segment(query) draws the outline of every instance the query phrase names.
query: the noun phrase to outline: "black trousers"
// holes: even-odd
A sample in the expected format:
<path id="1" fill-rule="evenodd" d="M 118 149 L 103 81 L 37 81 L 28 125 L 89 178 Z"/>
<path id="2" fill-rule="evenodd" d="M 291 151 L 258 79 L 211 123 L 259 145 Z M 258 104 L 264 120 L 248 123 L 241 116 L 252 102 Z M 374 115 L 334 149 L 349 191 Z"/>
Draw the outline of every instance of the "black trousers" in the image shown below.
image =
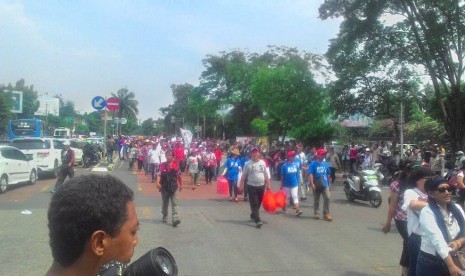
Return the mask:
<path id="1" fill-rule="evenodd" d="M 74 168 L 66 166 L 62 166 L 59 171 L 57 182 L 56 182 L 54 190 L 58 190 L 60 186 L 64 183 L 66 177 L 68 176 L 70 179 L 74 177 Z"/>
<path id="2" fill-rule="evenodd" d="M 263 199 L 263 197 L 265 190 L 265 185 L 257 186 L 247 185 L 248 192 L 249 196 L 249 201 L 251 210 L 251 214 L 250 216 L 256 223 L 260 221 L 261 221 L 259 214 L 259 210 Z"/>
<path id="3" fill-rule="evenodd" d="M 409 265 L 408 246 L 408 236 L 407 225 L 407 221 L 405 221 L 395 220 L 395 224 L 399 233 L 403 239 L 403 247 L 399 264 L 404 267 L 408 267 Z"/>

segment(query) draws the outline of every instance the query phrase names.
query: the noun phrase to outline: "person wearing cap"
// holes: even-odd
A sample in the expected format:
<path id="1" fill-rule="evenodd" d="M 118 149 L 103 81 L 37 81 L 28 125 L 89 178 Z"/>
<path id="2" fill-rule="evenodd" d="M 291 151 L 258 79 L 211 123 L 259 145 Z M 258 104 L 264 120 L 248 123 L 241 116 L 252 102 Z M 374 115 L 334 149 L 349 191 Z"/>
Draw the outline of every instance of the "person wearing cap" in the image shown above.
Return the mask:
<path id="1" fill-rule="evenodd" d="M 291 197 L 295 210 L 294 215 L 299 216 L 303 213 L 300 209 L 298 192 L 299 186 L 300 164 L 295 162 L 296 152 L 294 151 L 289 151 L 286 156 L 288 160 L 282 165 L 281 170 L 281 187 L 286 194 L 286 201 Z M 286 209 L 286 204 L 283 208 L 284 212 Z"/>
<path id="2" fill-rule="evenodd" d="M 259 228 L 263 225 L 263 223 L 260 218 L 259 211 L 262 201 L 265 189 L 270 190 L 270 180 L 266 169 L 266 165 L 264 161 L 260 158 L 261 156 L 259 150 L 256 148 L 252 148 L 251 153 L 252 159 L 244 165 L 243 173 L 240 180 L 239 191 L 241 191 L 244 189 L 244 185 L 247 185 L 246 189 L 248 189 L 251 212 L 250 218 L 256 223 L 256 227 Z"/>
<path id="3" fill-rule="evenodd" d="M 64 147 L 61 152 L 61 158 L 62 164 L 60 168 L 59 169 L 58 178 L 54 188 L 51 192 L 54 193 L 58 190 L 65 180 L 68 175 L 70 179 L 74 177 L 74 171 L 75 155 L 74 151 L 70 148 L 70 142 L 68 141 L 64 141 L 66 142 L 63 142 Z"/>
<path id="4" fill-rule="evenodd" d="M 452 194 L 452 189 L 445 178 L 438 176 L 427 180 L 425 184 L 425 190 L 429 197 L 428 202 L 421 212 L 419 219 L 421 238 L 421 245 L 416 268 L 416 275 L 463 275 L 462 269 L 455 264 L 452 258 L 457 250 L 465 245 L 465 214 L 460 206 L 452 202 L 451 198 Z"/>
<path id="5" fill-rule="evenodd" d="M 332 221 L 332 217 L 329 210 L 330 200 L 330 194 L 329 187 L 330 183 L 329 179 L 330 171 L 328 163 L 324 161 L 326 154 L 325 149 L 319 148 L 317 152 L 316 160 L 312 161 L 308 169 L 309 177 L 309 182 L 313 191 L 314 199 L 314 219 L 319 219 L 319 200 L 321 195 L 323 195 L 323 219 L 327 221 Z"/>
<path id="6" fill-rule="evenodd" d="M 404 191 L 404 202 L 402 206 L 402 209 L 407 212 L 407 219 L 408 245 L 409 267 L 409 275 L 416 275 L 416 267 L 418 255 L 420 251 L 421 241 L 421 233 L 419 219 L 420 213 L 423 208 L 428 205 L 428 195 L 425 189 L 425 182 L 433 176 L 433 172 L 428 168 L 424 167 L 414 167 L 410 172 L 407 180 L 413 187 Z M 411 162 L 413 166 L 419 166 L 412 162 Z"/>
<path id="7" fill-rule="evenodd" d="M 226 176 L 227 181 L 228 179 L 229 187 L 229 191 L 230 199 L 228 200 L 238 202 L 237 193 L 237 184 L 239 180 L 239 175 L 242 170 L 242 168 L 239 156 L 240 156 L 240 151 L 236 148 L 231 150 L 231 155 L 226 161 L 224 170 L 222 174 L 222 176 Z"/>

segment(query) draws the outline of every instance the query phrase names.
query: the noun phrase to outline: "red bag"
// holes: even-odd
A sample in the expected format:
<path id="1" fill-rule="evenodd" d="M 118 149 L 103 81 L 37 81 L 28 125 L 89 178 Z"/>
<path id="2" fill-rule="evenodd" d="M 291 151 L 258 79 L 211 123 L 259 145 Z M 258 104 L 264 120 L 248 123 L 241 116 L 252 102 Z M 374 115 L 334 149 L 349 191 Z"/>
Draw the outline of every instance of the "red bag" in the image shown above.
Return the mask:
<path id="1" fill-rule="evenodd" d="M 262 203 L 265 210 L 269 212 L 275 212 L 276 210 L 276 203 L 274 193 L 270 191 L 266 191 L 264 195 Z"/>
<path id="2" fill-rule="evenodd" d="M 275 192 L 275 198 L 276 206 L 277 208 L 281 208 L 285 207 L 286 201 L 286 195 L 284 191 L 283 190 L 279 190 L 276 194 Z"/>
<path id="3" fill-rule="evenodd" d="M 223 176 L 219 176 L 217 179 L 217 192 L 218 194 L 222 194 L 227 195 L 229 192 L 229 184 L 227 179 Z"/>

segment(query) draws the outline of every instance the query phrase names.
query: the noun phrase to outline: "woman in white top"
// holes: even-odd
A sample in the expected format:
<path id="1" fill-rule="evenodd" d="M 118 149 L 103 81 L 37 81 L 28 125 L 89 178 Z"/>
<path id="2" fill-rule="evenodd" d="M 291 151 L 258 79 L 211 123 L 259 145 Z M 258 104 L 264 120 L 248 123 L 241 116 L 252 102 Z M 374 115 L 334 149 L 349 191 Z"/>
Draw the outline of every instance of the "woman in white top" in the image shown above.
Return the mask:
<path id="1" fill-rule="evenodd" d="M 424 187 L 426 180 L 433 175 L 432 171 L 428 168 L 424 167 L 413 168 L 409 175 L 408 182 L 415 187 L 404 191 L 404 202 L 402 209 L 407 212 L 407 229 L 409 237 L 408 242 L 409 270 L 409 275 L 413 276 L 416 275 L 416 265 L 421 243 L 421 235 L 419 223 L 419 216 L 421 209 L 427 205 L 428 197 Z"/>
<path id="2" fill-rule="evenodd" d="M 426 276 L 431 275 L 463 275 L 462 271 L 453 261 L 452 256 L 456 250 L 465 245 L 465 215 L 461 207 L 451 201 L 451 189 L 446 179 L 439 176 L 428 180 L 425 185 L 426 190 L 429 196 L 429 204 L 421 211 L 420 218 L 420 226 L 422 233 L 421 250 L 418 257 L 416 275 Z"/>

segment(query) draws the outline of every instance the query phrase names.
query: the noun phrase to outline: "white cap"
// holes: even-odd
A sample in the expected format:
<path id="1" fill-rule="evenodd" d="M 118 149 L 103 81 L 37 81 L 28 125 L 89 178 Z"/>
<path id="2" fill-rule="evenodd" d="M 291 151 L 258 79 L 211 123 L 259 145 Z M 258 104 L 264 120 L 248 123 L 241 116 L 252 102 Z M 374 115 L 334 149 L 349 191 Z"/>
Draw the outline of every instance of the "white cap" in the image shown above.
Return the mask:
<path id="1" fill-rule="evenodd" d="M 64 140 L 63 145 L 68 146 L 70 145 L 70 142 L 69 141 L 65 141 Z"/>

